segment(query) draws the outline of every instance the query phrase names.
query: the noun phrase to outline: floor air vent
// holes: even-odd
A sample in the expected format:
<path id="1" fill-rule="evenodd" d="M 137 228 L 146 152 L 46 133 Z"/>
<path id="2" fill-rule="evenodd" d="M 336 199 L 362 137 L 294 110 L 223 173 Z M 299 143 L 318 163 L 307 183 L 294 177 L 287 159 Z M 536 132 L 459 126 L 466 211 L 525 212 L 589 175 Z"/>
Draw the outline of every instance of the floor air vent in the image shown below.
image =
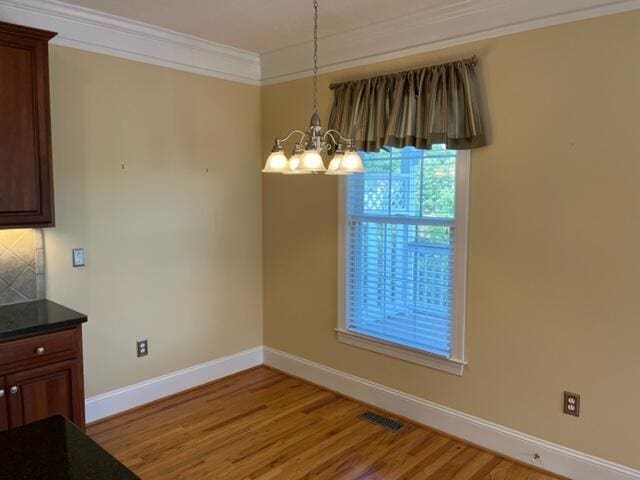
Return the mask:
<path id="1" fill-rule="evenodd" d="M 391 431 L 397 432 L 404 428 L 404 424 L 381 415 L 375 413 L 370 411 L 366 411 L 359 416 L 359 418 L 366 421 L 380 426 Z"/>

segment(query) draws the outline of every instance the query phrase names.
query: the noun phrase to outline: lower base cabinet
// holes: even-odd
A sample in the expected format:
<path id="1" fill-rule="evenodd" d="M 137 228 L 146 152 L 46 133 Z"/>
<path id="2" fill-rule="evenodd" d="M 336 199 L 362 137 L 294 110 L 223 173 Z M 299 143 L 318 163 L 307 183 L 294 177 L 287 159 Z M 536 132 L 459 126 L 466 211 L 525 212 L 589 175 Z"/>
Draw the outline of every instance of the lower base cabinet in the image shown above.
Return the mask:
<path id="1" fill-rule="evenodd" d="M 0 343 L 0 430 L 18 427 L 54 415 L 63 415 L 84 430 L 84 399 L 81 334 L 81 327 L 77 326 L 72 328 L 44 334 L 25 337 Z"/>
<path id="2" fill-rule="evenodd" d="M 10 386 L 8 398 L 11 428 L 19 426 L 58 414 L 62 415 L 69 419 L 79 421 L 82 417 L 82 407 L 78 393 L 74 393 L 80 386 L 80 375 L 81 369 L 79 360 L 66 361 L 8 375 L 5 383 Z"/>

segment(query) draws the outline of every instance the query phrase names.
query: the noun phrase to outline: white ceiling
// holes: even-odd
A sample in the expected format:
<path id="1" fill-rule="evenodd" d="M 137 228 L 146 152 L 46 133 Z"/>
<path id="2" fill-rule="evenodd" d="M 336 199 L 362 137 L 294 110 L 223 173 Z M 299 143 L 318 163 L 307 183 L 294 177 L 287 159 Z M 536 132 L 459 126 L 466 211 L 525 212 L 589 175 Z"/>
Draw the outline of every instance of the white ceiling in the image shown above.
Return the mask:
<path id="1" fill-rule="evenodd" d="M 263 53 L 306 42 L 312 39 L 313 4 L 311 0 L 63 0 L 69 3 L 132 19 L 253 52 Z M 319 36 L 327 36 L 426 11 L 436 12 L 454 7 L 458 8 L 475 3 L 475 0 L 319 0 Z"/>

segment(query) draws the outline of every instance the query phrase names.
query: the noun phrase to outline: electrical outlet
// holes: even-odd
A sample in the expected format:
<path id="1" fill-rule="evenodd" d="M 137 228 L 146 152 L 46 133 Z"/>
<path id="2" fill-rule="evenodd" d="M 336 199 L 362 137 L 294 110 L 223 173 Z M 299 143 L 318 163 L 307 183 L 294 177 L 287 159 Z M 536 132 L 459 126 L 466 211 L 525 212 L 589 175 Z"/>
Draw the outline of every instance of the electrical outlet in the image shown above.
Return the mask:
<path id="1" fill-rule="evenodd" d="M 580 395 L 578 394 L 565 391 L 564 394 L 564 406 L 563 410 L 565 414 L 566 414 L 578 417 L 580 416 Z"/>
<path id="2" fill-rule="evenodd" d="M 148 341 L 149 340 L 145 339 L 144 340 L 140 340 L 136 342 L 137 344 L 137 357 L 141 357 L 149 355 L 148 354 Z"/>

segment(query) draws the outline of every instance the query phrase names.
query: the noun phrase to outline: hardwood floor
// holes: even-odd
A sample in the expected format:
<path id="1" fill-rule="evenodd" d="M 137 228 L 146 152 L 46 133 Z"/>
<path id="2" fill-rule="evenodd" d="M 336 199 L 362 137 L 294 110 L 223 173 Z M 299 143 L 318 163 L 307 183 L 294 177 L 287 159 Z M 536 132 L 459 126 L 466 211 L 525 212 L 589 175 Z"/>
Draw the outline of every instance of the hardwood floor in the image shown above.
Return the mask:
<path id="1" fill-rule="evenodd" d="M 269 480 L 274 479 L 328 479 L 519 480 L 555 480 L 551 477 L 419 426 L 408 423 L 401 432 L 391 432 L 356 418 L 370 407 L 265 367 L 259 367 L 89 426 L 89 434 L 144 480 L 185 479 Z"/>

